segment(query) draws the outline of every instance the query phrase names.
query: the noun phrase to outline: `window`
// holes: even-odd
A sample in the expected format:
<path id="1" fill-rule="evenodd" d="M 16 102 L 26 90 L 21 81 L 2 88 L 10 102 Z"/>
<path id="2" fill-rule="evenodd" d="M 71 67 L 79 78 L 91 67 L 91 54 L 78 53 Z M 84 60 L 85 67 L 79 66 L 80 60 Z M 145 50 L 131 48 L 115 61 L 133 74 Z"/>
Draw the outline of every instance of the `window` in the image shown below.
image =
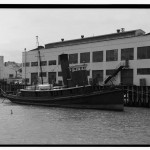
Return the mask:
<path id="1" fill-rule="evenodd" d="M 90 52 L 86 52 L 84 53 L 80 53 L 80 63 L 89 63 L 90 61 Z"/>
<path id="2" fill-rule="evenodd" d="M 61 56 L 62 62 L 65 63 L 69 63 L 69 55 L 67 54 L 62 55 L 64 56 L 60 55 L 58 55 L 58 65 L 60 65 L 61 64 L 60 57 Z"/>
<path id="3" fill-rule="evenodd" d="M 31 66 L 38 66 L 38 62 L 31 62 Z"/>
<path id="4" fill-rule="evenodd" d="M 30 63 L 28 62 L 24 63 L 23 62 L 23 66 L 24 68 L 26 63 L 26 67 L 29 67 L 30 65 Z"/>
<path id="5" fill-rule="evenodd" d="M 118 59 L 118 50 L 116 49 L 114 50 L 107 50 L 106 53 L 106 61 L 117 61 Z"/>
<path id="6" fill-rule="evenodd" d="M 58 80 L 58 85 L 62 86 L 63 85 L 63 81 L 62 80 Z"/>
<path id="7" fill-rule="evenodd" d="M 78 63 L 78 54 L 77 53 L 75 54 L 69 54 L 69 62 L 70 64 L 74 64 Z"/>
<path id="8" fill-rule="evenodd" d="M 134 48 L 124 48 L 126 49 L 121 49 L 121 60 L 133 60 L 134 58 Z"/>
<path id="9" fill-rule="evenodd" d="M 15 76 L 13 74 L 9 74 L 9 78 L 13 78 Z"/>
<path id="10" fill-rule="evenodd" d="M 30 63 L 28 62 L 26 62 L 26 67 L 29 67 L 30 65 Z"/>
<path id="11" fill-rule="evenodd" d="M 87 76 L 90 76 L 90 70 L 86 70 L 87 74 Z"/>
<path id="12" fill-rule="evenodd" d="M 46 72 L 41 72 L 43 73 L 40 72 L 39 76 L 41 77 L 42 74 L 42 77 L 46 77 Z"/>
<path id="13" fill-rule="evenodd" d="M 150 46 L 147 46 L 143 47 L 138 47 L 137 50 L 137 59 L 150 59 Z"/>
<path id="14" fill-rule="evenodd" d="M 94 52 L 93 53 L 93 62 L 103 62 L 103 51 L 96 51 Z"/>
<path id="15" fill-rule="evenodd" d="M 50 60 L 49 63 L 49 65 L 56 65 L 56 60 Z"/>
<path id="16" fill-rule="evenodd" d="M 32 84 L 35 85 L 38 83 L 38 73 L 36 71 L 35 73 L 31 73 L 31 86 Z"/>
<path id="17" fill-rule="evenodd" d="M 26 83 L 29 83 L 29 78 L 27 78 L 25 79 Z"/>
<path id="18" fill-rule="evenodd" d="M 150 75 L 150 68 L 140 68 L 138 69 L 137 70 L 137 75 Z"/>
<path id="19" fill-rule="evenodd" d="M 112 75 L 114 73 L 115 69 L 108 69 L 110 70 L 106 70 L 106 75 Z"/>
<path id="20" fill-rule="evenodd" d="M 73 71 L 76 71 L 77 68 L 73 68 Z"/>
<path id="21" fill-rule="evenodd" d="M 58 76 L 62 76 L 62 72 L 58 72 Z"/>
<path id="22" fill-rule="evenodd" d="M 41 66 L 46 66 L 47 65 L 47 61 L 41 61 L 40 65 L 41 63 Z"/>
<path id="23" fill-rule="evenodd" d="M 92 77 L 94 81 L 95 79 L 101 82 L 103 81 L 103 70 L 92 70 Z"/>

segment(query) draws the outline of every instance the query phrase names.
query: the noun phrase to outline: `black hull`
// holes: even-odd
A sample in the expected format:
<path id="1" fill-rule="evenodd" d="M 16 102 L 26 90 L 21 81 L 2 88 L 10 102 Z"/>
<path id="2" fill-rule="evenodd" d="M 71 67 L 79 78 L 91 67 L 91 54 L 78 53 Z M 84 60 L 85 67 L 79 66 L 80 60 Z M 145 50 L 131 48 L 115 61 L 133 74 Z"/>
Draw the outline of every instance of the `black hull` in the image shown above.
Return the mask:
<path id="1" fill-rule="evenodd" d="M 20 104 L 35 105 L 45 106 L 60 107 L 80 108 L 95 109 L 99 109 L 114 110 L 123 111 L 124 107 L 123 96 L 123 91 L 121 90 L 111 90 L 113 91 L 94 92 L 87 94 L 74 95 L 70 96 L 52 97 L 25 97 L 13 95 L 9 94 L 4 96 L 7 98 L 12 102 Z"/>

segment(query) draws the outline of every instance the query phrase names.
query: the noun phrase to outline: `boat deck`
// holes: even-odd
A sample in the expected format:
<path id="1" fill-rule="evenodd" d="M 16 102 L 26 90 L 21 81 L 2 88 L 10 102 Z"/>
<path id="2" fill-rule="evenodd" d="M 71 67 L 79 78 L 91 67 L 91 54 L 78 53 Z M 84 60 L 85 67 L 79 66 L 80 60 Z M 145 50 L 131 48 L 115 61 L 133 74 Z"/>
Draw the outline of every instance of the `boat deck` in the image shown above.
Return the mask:
<path id="1" fill-rule="evenodd" d="M 60 89 L 44 90 L 30 90 L 22 89 L 20 94 L 21 94 L 22 97 L 56 97 L 71 96 L 78 95 L 89 94 L 94 92 L 98 92 L 98 91 L 100 92 L 104 90 L 100 89 L 97 85 L 97 87 L 89 86 L 80 86 L 80 87 L 64 88 Z M 105 91 L 107 91 L 106 88 Z M 109 90 L 110 92 L 110 89 Z"/>

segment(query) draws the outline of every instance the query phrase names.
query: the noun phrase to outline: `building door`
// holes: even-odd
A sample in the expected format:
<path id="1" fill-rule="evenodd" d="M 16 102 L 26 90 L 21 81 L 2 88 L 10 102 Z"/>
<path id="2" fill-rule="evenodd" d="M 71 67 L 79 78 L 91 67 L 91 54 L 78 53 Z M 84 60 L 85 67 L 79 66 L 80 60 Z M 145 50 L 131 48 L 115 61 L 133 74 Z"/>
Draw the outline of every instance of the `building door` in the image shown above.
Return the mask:
<path id="1" fill-rule="evenodd" d="M 38 73 L 31 73 L 31 85 L 36 85 L 38 82 Z"/>
<path id="2" fill-rule="evenodd" d="M 56 83 L 56 72 L 48 72 L 48 80 L 49 84 L 51 84 Z"/>
<path id="3" fill-rule="evenodd" d="M 121 83 L 127 85 L 133 85 L 133 69 L 125 69 L 121 71 Z"/>

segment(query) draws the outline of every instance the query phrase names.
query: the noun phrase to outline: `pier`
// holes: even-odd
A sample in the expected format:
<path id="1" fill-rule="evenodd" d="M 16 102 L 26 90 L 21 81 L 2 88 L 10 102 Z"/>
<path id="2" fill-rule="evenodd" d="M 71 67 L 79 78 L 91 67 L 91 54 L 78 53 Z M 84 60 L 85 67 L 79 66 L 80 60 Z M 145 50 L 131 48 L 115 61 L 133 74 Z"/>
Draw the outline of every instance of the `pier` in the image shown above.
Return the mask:
<path id="1" fill-rule="evenodd" d="M 0 86 L 1 89 L 7 93 L 14 93 L 14 94 L 20 89 L 24 89 L 25 87 L 25 85 L 23 84 L 13 84 L 1 83 Z M 1 96 L 1 92 L 0 94 Z"/>
<path id="2" fill-rule="evenodd" d="M 150 86 L 122 86 L 122 88 L 124 91 L 124 104 L 125 106 L 138 107 L 150 107 Z"/>
<path id="3" fill-rule="evenodd" d="M 124 92 L 124 106 L 135 107 L 145 107 L 150 108 L 150 86 L 116 86 L 116 88 L 121 88 Z M 106 87 L 104 86 L 97 86 L 99 87 L 95 87 L 95 91 L 98 88 L 100 90 L 103 88 L 107 88 L 107 85 Z"/>

